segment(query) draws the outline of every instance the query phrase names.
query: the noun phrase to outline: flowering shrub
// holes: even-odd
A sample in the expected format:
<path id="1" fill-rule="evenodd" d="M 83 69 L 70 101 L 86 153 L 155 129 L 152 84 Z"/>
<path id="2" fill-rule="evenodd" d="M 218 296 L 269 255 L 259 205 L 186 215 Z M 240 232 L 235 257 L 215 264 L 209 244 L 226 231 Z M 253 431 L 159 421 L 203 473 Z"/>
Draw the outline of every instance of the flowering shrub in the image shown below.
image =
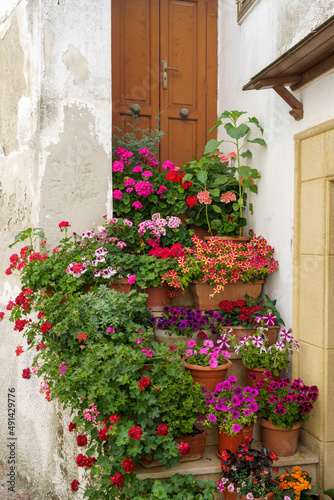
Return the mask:
<path id="1" fill-rule="evenodd" d="M 206 416 L 201 419 L 202 423 L 210 427 L 217 426 L 229 435 L 234 436 L 244 428 L 255 423 L 258 410 L 258 406 L 256 401 L 256 397 L 260 393 L 257 389 L 249 387 L 242 388 L 236 385 L 237 377 L 231 376 L 224 381 L 217 384 L 214 393 L 207 393 L 207 397 L 206 406 L 207 404 Z"/>
<path id="2" fill-rule="evenodd" d="M 189 337 L 196 331 L 204 329 L 210 329 L 214 334 L 216 331 L 216 326 L 224 321 L 219 312 L 213 311 L 202 311 L 198 309 L 165 306 L 162 315 L 158 318 L 152 317 L 151 322 L 158 329 L 168 330 L 171 333 L 175 333 L 175 334 Z"/>
<path id="3" fill-rule="evenodd" d="M 272 371 L 275 376 L 279 376 L 279 370 L 284 370 L 287 366 L 289 361 L 286 357 L 293 352 L 293 347 L 299 352 L 299 343 L 293 338 L 291 330 L 284 330 L 280 332 L 279 339 L 272 345 L 268 347 L 268 339 L 265 333 L 267 328 L 258 325 L 257 330 L 257 335 L 247 335 L 237 343 L 233 337 L 229 338 L 237 354 L 241 355 L 243 362 L 247 368 L 264 368 L 268 371 Z M 222 344 L 226 347 L 225 333 L 221 338 Z"/>
<path id="4" fill-rule="evenodd" d="M 123 148 L 117 148 L 113 157 L 112 171 L 113 173 L 113 186 L 114 212 L 117 217 L 126 215 L 135 222 L 139 222 L 145 220 L 150 219 L 153 213 L 158 209 L 162 217 L 170 216 L 172 211 L 173 215 L 178 215 L 185 211 L 185 201 L 187 194 L 187 190 L 192 183 L 184 183 L 181 178 L 178 182 L 170 180 L 176 176 L 181 177 L 176 172 L 176 168 L 172 162 L 165 162 L 162 167 L 171 171 L 166 175 L 158 171 L 159 163 L 155 155 L 146 148 L 139 149 L 139 160 L 133 161 L 133 152 Z"/>
<path id="5" fill-rule="evenodd" d="M 246 436 L 244 443 L 239 446 L 238 451 L 230 454 L 229 450 L 225 450 L 222 454 L 223 459 L 221 463 L 223 475 L 222 479 L 218 484 L 218 489 L 220 492 L 227 491 L 231 493 L 235 492 L 239 495 L 245 495 L 246 500 L 252 500 L 256 498 L 264 498 L 271 491 L 278 491 L 278 487 L 271 482 L 273 462 L 278 460 L 277 456 L 269 450 L 263 448 L 260 450 L 249 448 L 252 440 Z"/>
<path id="6" fill-rule="evenodd" d="M 271 381 L 267 378 L 267 382 L 261 381 L 254 387 L 261 391 L 258 401 L 260 410 L 259 415 L 263 418 L 271 421 L 276 426 L 286 428 L 292 428 L 294 424 L 308 420 L 311 412 L 314 406 L 313 404 L 318 398 L 318 388 L 315 386 L 308 386 L 300 379 L 296 379 L 292 381 L 288 378 L 284 378 L 278 381 Z"/>
<path id="7" fill-rule="evenodd" d="M 178 258 L 178 265 L 174 270 L 167 273 L 163 276 L 162 281 L 179 291 L 183 289 L 193 280 L 197 280 L 214 286 L 214 293 L 218 293 L 222 291 L 227 283 L 240 281 L 247 282 L 264 279 L 278 269 L 278 263 L 273 257 L 274 249 L 268 245 L 266 240 L 261 237 L 254 237 L 247 243 L 243 244 L 230 241 L 217 241 L 211 240 L 206 243 L 198 238 L 197 236 L 193 236 L 193 249 L 185 248 L 185 255 Z"/>
<path id="8" fill-rule="evenodd" d="M 224 324 L 227 326 L 242 326 L 247 328 L 247 330 L 254 329 L 258 324 L 258 319 L 259 317 L 263 318 L 266 326 L 276 325 L 280 323 L 284 325 L 279 313 L 275 306 L 276 304 L 276 300 L 272 301 L 266 294 L 265 299 L 260 297 L 255 298 L 245 295 L 245 300 L 241 300 L 233 301 L 225 300 L 219 303 L 219 307 L 222 311 L 221 313 L 224 319 Z"/>
<path id="9" fill-rule="evenodd" d="M 228 142 L 235 145 L 236 151 L 227 155 L 220 155 L 221 161 L 236 161 L 236 168 L 232 165 L 229 167 L 232 174 L 237 176 L 238 186 L 233 193 L 227 192 L 222 195 L 221 201 L 225 203 L 232 203 L 233 212 L 227 218 L 226 216 L 214 221 L 213 227 L 217 230 L 219 234 L 231 234 L 242 235 L 242 228 L 247 222 L 244 216 L 244 210 L 247 205 L 247 195 L 246 190 L 248 189 L 253 193 L 257 193 L 258 189 L 255 182 L 260 176 L 258 170 L 242 164 L 243 159 L 252 157 L 252 153 L 249 149 L 243 150 L 253 144 L 266 146 L 266 142 L 261 138 L 256 138 L 251 140 L 246 138 L 250 131 L 250 126 L 255 125 L 263 133 L 263 129 L 260 125 L 257 117 L 249 117 L 248 120 L 238 124 L 239 119 L 247 112 L 237 111 L 224 111 L 217 120 L 215 125 L 210 132 L 223 125 L 226 132 L 229 136 Z M 218 149 L 218 148 L 225 140 L 218 141 L 213 139 L 206 144 L 205 153 L 210 154 Z M 251 214 L 254 211 L 250 202 L 248 208 Z M 223 120 L 228 120 L 224 123 Z"/>
<path id="10" fill-rule="evenodd" d="M 204 339 L 204 340 L 199 337 L 197 341 L 193 340 L 189 340 L 187 344 L 188 348 L 185 353 L 184 357 L 187 363 L 196 365 L 201 366 L 210 366 L 211 368 L 215 368 L 219 365 L 225 364 L 230 356 L 229 352 L 224 350 L 220 347 L 215 347 L 213 341 L 209 339 Z"/>

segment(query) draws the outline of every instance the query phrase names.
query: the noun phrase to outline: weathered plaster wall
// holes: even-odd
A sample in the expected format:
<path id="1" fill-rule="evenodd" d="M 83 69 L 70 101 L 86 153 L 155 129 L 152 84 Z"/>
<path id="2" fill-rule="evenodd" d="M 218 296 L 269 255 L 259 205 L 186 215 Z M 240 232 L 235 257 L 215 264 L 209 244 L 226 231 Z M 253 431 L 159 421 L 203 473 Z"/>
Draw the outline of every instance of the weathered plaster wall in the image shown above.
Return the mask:
<path id="1" fill-rule="evenodd" d="M 19 280 L 14 277 L 5 275 L 9 255 L 14 251 L 7 248 L 17 232 L 28 227 L 44 227 L 48 239 L 48 246 L 53 246 L 59 235 L 58 224 L 61 220 L 71 221 L 73 231 L 79 232 L 102 223 L 102 213 L 109 211 L 110 190 L 111 70 L 110 0 L 2 0 L 0 4 L 0 228 L 0 310 L 4 310 L 8 300 L 18 294 Z M 0 460 L 7 461 L 7 388 L 15 387 L 17 398 L 16 431 L 17 441 L 17 491 L 29 491 L 33 500 L 70 498 L 69 485 L 73 478 L 78 478 L 78 469 L 75 462 L 77 451 L 73 436 L 66 431 L 70 417 L 53 403 L 48 403 L 38 391 L 37 377 L 27 380 L 21 379 L 22 369 L 31 366 L 33 356 L 25 353 L 16 359 L 15 347 L 26 343 L 5 319 L 0 325 L 1 362 L 0 367 Z"/>

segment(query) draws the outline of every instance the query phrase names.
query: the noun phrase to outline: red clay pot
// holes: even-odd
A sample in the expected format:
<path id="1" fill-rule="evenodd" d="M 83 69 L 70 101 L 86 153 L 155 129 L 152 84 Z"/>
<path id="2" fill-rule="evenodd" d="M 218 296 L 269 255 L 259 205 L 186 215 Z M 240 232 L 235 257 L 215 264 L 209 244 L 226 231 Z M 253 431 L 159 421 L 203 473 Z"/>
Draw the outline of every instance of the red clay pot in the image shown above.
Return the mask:
<path id="1" fill-rule="evenodd" d="M 259 281 L 246 283 L 240 282 L 224 284 L 224 289 L 221 293 L 215 294 L 210 299 L 210 295 L 213 294 L 214 286 L 198 281 L 193 281 L 190 285 L 190 289 L 193 299 L 195 308 L 206 310 L 219 310 L 219 303 L 224 300 L 234 301 L 239 300 L 243 300 L 246 294 L 255 298 L 259 297 L 262 290 L 262 287 L 265 282 L 264 280 L 257 280 Z"/>
<path id="2" fill-rule="evenodd" d="M 110 289 L 127 294 L 129 293 L 131 289 L 131 285 L 129 284 L 127 279 L 123 278 L 119 283 L 117 282 L 113 282 L 107 285 L 107 288 Z M 85 293 L 89 292 L 92 287 L 94 287 L 94 286 L 93 282 L 92 284 L 88 284 L 84 285 L 84 291 Z"/>
<path id="3" fill-rule="evenodd" d="M 237 451 L 239 447 L 244 441 L 245 436 L 252 438 L 253 429 L 254 425 L 250 425 L 252 426 L 245 427 L 239 432 L 234 436 L 230 435 L 218 428 L 218 450 L 217 455 L 222 459 L 221 455 L 224 450 L 229 450 L 233 453 Z"/>
<path id="4" fill-rule="evenodd" d="M 261 429 L 262 443 L 264 447 L 269 449 L 279 456 L 293 456 L 297 451 L 300 427 L 302 426 L 302 422 L 298 422 L 290 429 L 284 428 L 280 428 L 273 424 L 268 420 L 261 418 L 259 420 Z"/>
<path id="5" fill-rule="evenodd" d="M 173 440 L 179 444 L 182 442 L 188 443 L 191 449 L 190 454 L 186 455 L 181 455 L 180 462 L 186 462 L 190 461 L 199 460 L 205 452 L 206 442 L 207 436 L 204 431 L 200 431 L 200 433 L 188 436 L 182 436 Z M 146 468 L 157 467 L 162 465 L 159 461 L 153 458 L 149 459 L 142 457 L 141 460 L 141 464 Z"/>
<path id="6" fill-rule="evenodd" d="M 231 241 L 237 243 L 244 243 L 242 244 L 249 242 L 250 238 L 248 237 L 241 236 L 237 237 L 227 236 L 205 236 L 204 239 L 206 241 L 214 240 L 219 241 Z"/>
<path id="7" fill-rule="evenodd" d="M 244 369 L 245 367 L 246 373 L 248 386 L 252 387 L 258 382 L 262 380 L 267 380 L 271 381 L 274 380 L 278 380 L 280 379 L 280 375 L 276 376 L 272 374 L 272 375 L 271 379 L 265 379 L 264 374 L 265 371 L 267 371 L 266 368 L 248 368 L 243 364 Z M 254 374 L 257 376 L 257 380 L 253 381 L 249 376 L 250 374 Z M 281 370 L 278 371 L 281 372 Z"/>
<path id="8" fill-rule="evenodd" d="M 243 495 L 239 495 L 236 493 L 230 493 L 229 491 L 225 490 L 224 491 L 224 500 L 245 500 L 245 496 Z M 264 498 L 256 498 L 253 500 L 273 500 L 274 498 L 274 492 L 270 491 L 272 492 L 268 492 Z M 279 482 L 278 484 L 275 480 L 276 485 L 278 486 Z"/>
<path id="9" fill-rule="evenodd" d="M 249 335 L 256 335 L 257 333 L 255 328 L 253 329 L 247 330 L 247 328 L 242 326 L 230 326 L 229 328 L 233 330 L 231 334 L 235 337 L 236 341 L 239 342 L 244 336 Z M 273 326 L 269 326 L 266 335 L 268 338 L 268 344 L 269 346 L 274 344 L 276 340 L 278 329 L 279 331 L 279 325 L 275 325 Z"/>
<path id="10" fill-rule="evenodd" d="M 210 366 L 204 366 L 206 367 L 185 363 L 184 362 L 184 366 L 187 371 L 189 371 L 194 381 L 204 385 L 207 390 L 213 392 L 215 389 L 217 384 L 224 381 L 228 370 L 232 366 L 232 362 L 230 360 L 226 360 L 226 363 L 215 368 L 211 368 Z"/>
<path id="11" fill-rule="evenodd" d="M 170 306 L 172 302 L 172 298 L 168 296 L 168 292 L 172 289 L 168 285 L 164 285 L 159 287 L 148 287 L 143 292 L 148 294 L 147 303 L 148 307 L 153 311 L 162 311 L 165 306 Z"/>

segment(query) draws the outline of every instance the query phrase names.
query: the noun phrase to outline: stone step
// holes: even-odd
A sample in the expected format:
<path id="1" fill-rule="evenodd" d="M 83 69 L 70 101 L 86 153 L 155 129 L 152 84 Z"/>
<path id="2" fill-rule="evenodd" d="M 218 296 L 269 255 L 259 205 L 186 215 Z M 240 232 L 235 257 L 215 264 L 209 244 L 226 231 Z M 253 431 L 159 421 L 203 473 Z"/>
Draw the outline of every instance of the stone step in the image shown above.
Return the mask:
<path id="1" fill-rule="evenodd" d="M 195 478 L 204 481 L 210 480 L 221 481 L 222 475 L 220 464 L 221 460 L 216 456 L 217 448 L 216 444 L 207 446 L 204 454 L 200 460 L 193 461 L 182 463 L 177 467 L 166 469 L 165 467 L 145 468 L 141 465 L 137 465 L 134 471 L 138 478 L 143 480 L 149 478 L 155 480 L 168 478 L 177 473 L 184 474 L 193 474 Z M 274 464 L 278 467 L 277 476 L 288 471 L 291 472 L 293 466 L 299 465 L 304 470 L 308 472 L 312 478 L 312 483 L 316 485 L 316 466 L 319 462 L 319 458 L 315 454 L 308 450 L 303 445 L 299 444 L 295 455 L 288 457 L 279 457 L 279 461 Z M 223 500 L 223 494 L 217 493 L 216 500 Z M 261 446 L 261 442 L 255 442 L 254 446 Z"/>

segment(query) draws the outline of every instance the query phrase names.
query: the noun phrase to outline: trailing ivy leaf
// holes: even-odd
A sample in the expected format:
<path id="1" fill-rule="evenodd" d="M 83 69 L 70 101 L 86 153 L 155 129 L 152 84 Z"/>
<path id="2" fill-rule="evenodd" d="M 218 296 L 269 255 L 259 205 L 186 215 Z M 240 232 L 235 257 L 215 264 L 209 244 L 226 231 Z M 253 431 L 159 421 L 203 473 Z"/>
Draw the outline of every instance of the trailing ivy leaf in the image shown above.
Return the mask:
<path id="1" fill-rule="evenodd" d="M 248 126 L 246 124 L 242 124 L 237 127 L 235 127 L 230 123 L 225 123 L 224 127 L 228 135 L 233 138 L 238 140 L 245 136 L 249 131 L 250 130 Z"/>
<path id="2" fill-rule="evenodd" d="M 252 179 L 256 179 L 260 178 L 260 176 L 259 172 L 255 169 L 251 169 L 251 171 L 250 175 Z"/>
<path id="3" fill-rule="evenodd" d="M 262 134 L 263 134 L 264 130 L 263 129 L 259 123 L 258 119 L 255 117 L 250 117 L 249 119 L 249 123 L 253 123 L 260 129 Z"/>
<path id="4" fill-rule="evenodd" d="M 249 140 L 247 141 L 251 143 L 259 144 L 265 147 L 267 146 L 266 142 L 261 138 L 255 138 L 257 139 Z"/>
<path id="5" fill-rule="evenodd" d="M 253 204 L 251 203 L 249 203 L 248 208 L 250 213 L 253 215 Z"/>
<path id="6" fill-rule="evenodd" d="M 252 157 L 252 152 L 249 150 L 248 150 L 244 152 L 239 155 L 244 158 L 248 157 Z"/>
<path id="7" fill-rule="evenodd" d="M 204 152 L 204 154 L 212 153 L 214 150 L 218 149 L 220 144 L 225 141 L 221 140 L 223 141 L 218 141 L 214 139 L 210 139 L 212 140 L 209 140 L 205 147 Z"/>

